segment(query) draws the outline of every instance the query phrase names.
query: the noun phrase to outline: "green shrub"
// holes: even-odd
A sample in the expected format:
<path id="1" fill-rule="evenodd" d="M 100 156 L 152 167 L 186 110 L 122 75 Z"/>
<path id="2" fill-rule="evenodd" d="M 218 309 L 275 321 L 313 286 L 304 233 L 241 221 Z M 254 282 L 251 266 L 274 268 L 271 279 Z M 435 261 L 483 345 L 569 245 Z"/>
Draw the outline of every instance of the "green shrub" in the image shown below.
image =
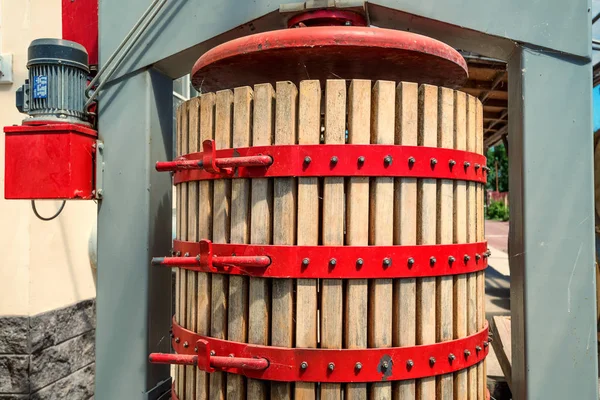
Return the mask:
<path id="1" fill-rule="evenodd" d="M 503 202 L 499 201 L 495 201 L 490 204 L 487 208 L 487 215 L 489 219 L 504 221 L 509 221 L 509 210 Z"/>

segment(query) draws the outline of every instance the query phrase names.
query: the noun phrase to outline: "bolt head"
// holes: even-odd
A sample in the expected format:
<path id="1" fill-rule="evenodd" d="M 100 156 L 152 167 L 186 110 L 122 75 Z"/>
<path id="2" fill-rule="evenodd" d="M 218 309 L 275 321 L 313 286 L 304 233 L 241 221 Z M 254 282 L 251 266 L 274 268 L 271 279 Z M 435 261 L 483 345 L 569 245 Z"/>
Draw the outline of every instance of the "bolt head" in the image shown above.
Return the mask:
<path id="1" fill-rule="evenodd" d="M 234 354 L 229 354 L 228 357 L 233 358 L 234 356 Z"/>
<path id="2" fill-rule="evenodd" d="M 456 165 L 456 161 L 454 160 L 450 160 L 449 162 L 449 166 L 452 167 L 455 165 Z"/>
<path id="3" fill-rule="evenodd" d="M 437 261 L 435 257 L 430 257 L 430 264 L 431 266 L 435 265 L 436 261 Z"/>
<path id="4" fill-rule="evenodd" d="M 210 353 L 211 356 L 215 356 L 215 354 L 216 354 L 214 350 L 211 350 Z"/>
<path id="5" fill-rule="evenodd" d="M 186 348 L 190 347 L 189 346 L 189 344 L 187 341 L 183 343 L 183 347 Z"/>
<path id="6" fill-rule="evenodd" d="M 476 351 L 479 352 L 483 349 L 479 346 L 476 346 Z"/>
<path id="7" fill-rule="evenodd" d="M 465 255 L 464 258 L 465 263 L 469 261 L 470 261 L 470 257 L 469 255 Z"/>
<path id="8" fill-rule="evenodd" d="M 488 341 L 484 341 L 483 344 L 486 349 L 489 345 L 489 342 Z"/>
<path id="9" fill-rule="evenodd" d="M 409 369 L 413 367 L 414 366 L 414 362 L 413 361 L 409 359 L 406 364 Z"/>
<path id="10" fill-rule="evenodd" d="M 302 265 L 306 267 L 307 266 L 308 266 L 310 262 L 309 258 L 304 258 L 302 261 Z"/>
<path id="11" fill-rule="evenodd" d="M 415 158 L 411 156 L 411 157 L 408 158 L 408 163 L 411 165 L 415 163 L 416 162 Z"/>
<path id="12" fill-rule="evenodd" d="M 358 258 L 360 259 L 357 259 L 356 264 L 357 267 L 362 267 L 364 263 L 363 259 L 362 258 Z"/>
<path id="13" fill-rule="evenodd" d="M 194 352 L 196 352 L 197 354 L 198 350 L 198 347 L 196 347 L 198 346 L 194 347 Z"/>
<path id="14" fill-rule="evenodd" d="M 436 359 L 434 357 L 430 357 L 429 360 L 429 362 L 430 366 L 434 366 L 436 362 Z"/>
<path id="15" fill-rule="evenodd" d="M 362 368 L 362 364 L 359 362 L 358 361 L 355 365 L 355 369 L 358 371 L 360 371 Z"/>
<path id="16" fill-rule="evenodd" d="M 384 164 L 387 165 L 391 165 L 393 161 L 393 159 L 391 155 L 387 155 L 384 159 Z"/>
<path id="17" fill-rule="evenodd" d="M 470 166 L 470 162 L 465 161 L 464 164 L 465 168 L 471 167 Z"/>
<path id="18" fill-rule="evenodd" d="M 415 262 L 413 258 L 411 256 L 409 259 L 408 257 L 407 263 L 409 267 L 409 268 L 413 266 Z"/>
<path id="19" fill-rule="evenodd" d="M 308 366 L 308 363 L 306 361 L 302 361 L 304 362 L 301 362 L 300 367 L 302 370 L 306 370 Z"/>
<path id="20" fill-rule="evenodd" d="M 104 144 L 103 143 L 99 143 L 98 145 L 98 149 L 101 150 L 105 149 L 104 148 Z"/>
<path id="21" fill-rule="evenodd" d="M 345 24 L 345 26 L 352 26 L 352 22 L 350 21 L 346 21 Z"/>
<path id="22" fill-rule="evenodd" d="M 310 164 L 312 160 L 311 161 L 311 157 L 307 156 L 304 159 L 304 163 L 306 164 Z"/>
<path id="23" fill-rule="evenodd" d="M 448 259 L 449 263 L 454 263 L 455 261 L 455 257 L 451 256 L 450 255 Z"/>
<path id="24" fill-rule="evenodd" d="M 391 266 L 392 264 L 392 260 L 389 258 L 384 258 L 383 263 L 384 266 L 387 267 Z"/>
<path id="25" fill-rule="evenodd" d="M 383 361 L 381 365 L 381 368 L 385 370 L 386 369 L 390 366 L 389 365 L 388 361 Z"/>
<path id="26" fill-rule="evenodd" d="M 454 354 L 450 353 L 448 357 L 449 361 L 451 362 L 455 360 L 456 358 Z"/>
<path id="27" fill-rule="evenodd" d="M 363 156 L 359 156 L 358 159 L 358 163 L 360 164 L 364 164 L 365 160 L 365 157 Z"/>
<path id="28" fill-rule="evenodd" d="M 184 257 L 189 257 L 189 253 L 187 251 L 184 255 Z"/>
<path id="29" fill-rule="evenodd" d="M 335 364 L 332 362 L 331 361 L 328 365 L 328 370 L 333 371 L 335 367 Z"/>
<path id="30" fill-rule="evenodd" d="M 330 266 L 332 266 L 332 267 L 336 265 L 337 263 L 336 259 L 335 258 L 331 258 L 329 262 Z"/>
<path id="31" fill-rule="evenodd" d="M 433 158 L 430 159 L 430 163 L 433 167 L 434 166 L 437 164 L 437 159 Z"/>
<path id="32" fill-rule="evenodd" d="M 176 343 L 180 343 L 180 338 L 178 337 L 176 337 L 175 340 Z"/>
<path id="33" fill-rule="evenodd" d="M 478 262 L 479 261 L 481 257 L 480 254 L 477 253 L 475 256 L 475 258 Z"/>
<path id="34" fill-rule="evenodd" d="M 177 251 L 176 255 L 177 257 L 181 256 L 181 251 Z"/>
<path id="35" fill-rule="evenodd" d="M 338 163 L 338 158 L 337 156 L 333 156 L 330 161 L 332 165 L 333 164 L 334 165 Z"/>
<path id="36" fill-rule="evenodd" d="M 466 349 L 465 351 L 464 349 L 464 353 L 466 357 L 468 357 L 472 354 L 471 353 L 470 351 Z"/>
<path id="37" fill-rule="evenodd" d="M 477 163 L 475 163 L 474 167 L 476 168 L 474 169 L 479 169 L 480 167 L 481 166 Z"/>

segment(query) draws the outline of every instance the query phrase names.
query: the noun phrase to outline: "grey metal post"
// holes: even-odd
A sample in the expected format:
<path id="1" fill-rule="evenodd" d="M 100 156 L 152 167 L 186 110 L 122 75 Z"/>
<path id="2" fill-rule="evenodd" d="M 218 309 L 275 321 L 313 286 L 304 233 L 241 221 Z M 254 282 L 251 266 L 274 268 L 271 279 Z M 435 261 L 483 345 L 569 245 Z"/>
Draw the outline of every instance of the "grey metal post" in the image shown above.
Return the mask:
<path id="1" fill-rule="evenodd" d="M 148 363 L 148 354 L 153 351 L 170 352 L 169 334 L 171 311 L 171 269 L 150 267 L 150 257 L 168 254 L 171 243 L 172 189 L 170 175 L 155 172 L 152 166 L 158 160 L 171 159 L 173 138 L 172 131 L 172 79 L 152 69 L 147 69 L 109 87 L 102 95 L 99 130 L 104 146 L 105 168 L 103 198 L 99 205 L 98 220 L 98 265 L 95 400 L 134 399 L 156 399 L 170 388 L 169 365 L 153 365 Z"/>
<path id="2" fill-rule="evenodd" d="M 510 205 L 511 209 L 510 238 L 511 262 L 512 366 L 513 395 L 515 399 L 598 399 L 594 246 L 593 171 L 593 145 L 591 110 L 591 67 L 589 59 L 563 55 L 520 45 L 509 60 L 509 89 Z"/>

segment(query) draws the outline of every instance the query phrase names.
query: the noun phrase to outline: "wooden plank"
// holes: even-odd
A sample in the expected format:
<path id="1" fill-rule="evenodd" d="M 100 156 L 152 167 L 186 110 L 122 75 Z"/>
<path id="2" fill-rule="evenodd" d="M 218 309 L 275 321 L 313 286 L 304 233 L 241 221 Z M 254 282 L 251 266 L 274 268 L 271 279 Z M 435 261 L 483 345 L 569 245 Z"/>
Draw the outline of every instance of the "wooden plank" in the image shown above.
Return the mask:
<path id="1" fill-rule="evenodd" d="M 342 348 L 342 323 L 343 291 L 342 280 L 324 279 L 322 283 L 321 294 L 321 348 Z M 322 238 L 322 245 L 344 245 L 344 179 L 340 177 L 332 178 L 324 178 L 323 199 Z M 345 143 L 346 117 L 346 85 L 344 80 L 327 80 L 325 98 L 325 127 L 324 138 L 326 144 L 341 144 Z M 326 400 L 341 399 L 341 388 L 339 384 L 322 383 L 321 388 L 321 399 Z"/>
<path id="2" fill-rule="evenodd" d="M 231 180 L 226 179 L 214 180 L 213 197 L 213 242 L 218 243 L 229 243 L 230 225 Z M 211 288 L 211 337 L 225 339 L 227 335 L 227 316 L 228 276 L 223 274 L 213 274 Z M 231 135 L 233 94 L 231 90 L 223 90 L 216 93 L 215 122 L 215 145 L 217 149 L 231 148 Z M 210 388 L 209 392 L 210 398 L 216 400 L 225 398 L 226 386 L 226 373 L 217 371 L 210 374 Z"/>
<path id="3" fill-rule="evenodd" d="M 436 342 L 436 279 L 431 277 L 417 279 L 417 344 L 431 344 Z M 418 220 L 417 245 L 436 244 L 436 195 L 437 183 L 435 179 L 418 179 Z M 437 147 L 438 103 L 438 88 L 430 85 L 421 85 L 419 89 L 419 115 L 418 146 Z M 436 377 L 421 378 L 417 383 L 417 399 L 422 400 L 434 399 L 436 390 Z"/>
<path id="4" fill-rule="evenodd" d="M 250 278 L 249 285 L 249 311 L 248 342 L 254 344 L 269 345 L 270 296 L 269 281 L 263 278 Z M 272 191 L 272 186 L 269 179 L 252 179 L 251 184 L 251 232 L 250 236 L 252 244 L 269 244 L 271 239 Z M 272 145 L 273 137 L 273 120 L 272 115 L 273 111 L 274 91 L 270 84 L 259 84 L 254 87 L 254 112 L 252 146 Z M 268 393 L 268 387 L 266 383 L 260 380 L 248 379 L 247 386 L 247 399 L 265 399 Z"/>
<path id="5" fill-rule="evenodd" d="M 248 305 L 248 278 L 243 276 L 235 276 L 231 275 L 229 283 L 228 314 L 228 340 L 240 342 L 247 342 Z M 246 179 L 233 179 L 232 184 L 231 207 L 231 232 L 230 237 L 231 243 L 248 243 L 249 239 L 250 195 L 250 181 Z M 234 148 L 250 146 L 251 128 L 251 119 L 253 92 L 250 87 L 239 87 L 234 90 L 234 100 L 233 133 L 232 143 Z M 227 399 L 246 399 L 246 385 L 244 376 L 229 373 L 227 377 Z"/>
<path id="6" fill-rule="evenodd" d="M 211 309 L 210 305 L 211 295 L 212 274 L 202 273 L 198 273 L 197 314 L 197 330 L 200 335 L 210 335 L 211 331 Z M 213 204 L 213 182 L 209 181 L 199 182 L 199 204 L 198 237 L 212 240 Z M 214 139 L 214 117 L 215 97 L 215 93 L 207 93 L 200 96 L 200 143 L 205 140 Z M 196 399 L 201 400 L 208 399 L 209 391 L 209 374 L 196 368 Z"/>
<path id="7" fill-rule="evenodd" d="M 188 152 L 192 153 L 200 151 L 200 98 L 196 97 L 188 101 Z M 199 201 L 198 194 L 198 182 L 190 182 L 188 185 L 188 197 L 187 202 L 188 211 L 187 236 L 189 241 L 197 241 L 200 239 L 198 233 Z M 187 312 L 188 330 L 197 331 L 197 316 L 198 272 L 187 271 Z M 196 398 L 196 368 L 189 365 L 186 369 L 186 396 L 192 399 Z"/>
<path id="8" fill-rule="evenodd" d="M 296 321 L 302 321 L 296 324 L 296 347 L 317 348 L 317 279 L 297 279 L 296 284 Z M 298 178 L 298 214 L 303 218 L 298 218 L 297 227 L 297 245 L 318 245 L 319 231 L 319 194 L 318 177 Z M 309 80 L 300 82 L 299 93 L 298 128 L 298 144 L 318 144 L 320 139 L 321 115 L 321 93 L 320 82 L 316 80 Z M 316 396 L 315 383 L 296 382 L 294 396 L 296 400 L 314 400 Z"/>
<path id="9" fill-rule="evenodd" d="M 416 345 L 416 278 L 409 279 L 398 279 L 394 281 L 393 320 L 393 345 L 399 347 Z M 415 245 L 417 241 L 417 180 L 413 178 L 395 178 L 395 184 L 394 245 Z M 416 146 L 418 142 L 418 85 L 414 83 L 402 82 L 397 86 L 396 97 L 396 103 L 397 107 L 395 133 L 395 143 L 399 145 Z M 394 398 L 398 400 L 414 400 L 416 396 L 414 379 L 404 381 L 394 382 Z"/>
<path id="10" fill-rule="evenodd" d="M 494 316 L 490 325 L 490 331 L 494 339 L 492 345 L 498 361 L 510 389 L 512 385 L 512 367 L 511 362 L 512 358 L 511 335 L 511 320 L 510 316 Z"/>
<path id="11" fill-rule="evenodd" d="M 345 348 L 367 348 L 368 304 L 368 280 L 364 279 L 346 281 L 345 312 Z M 369 209 L 369 177 L 364 177 L 348 178 L 346 198 L 347 209 L 346 222 L 347 227 L 346 244 L 350 246 L 369 245 L 369 214 L 365 211 Z M 371 80 L 354 80 L 350 83 L 348 98 L 348 144 L 370 144 Z M 367 399 L 367 385 L 363 383 L 347 383 L 345 390 L 345 400 Z"/>
<path id="12" fill-rule="evenodd" d="M 296 178 L 276 178 L 274 184 L 273 217 L 274 221 L 273 228 L 273 244 L 286 245 L 294 245 L 296 234 Z M 271 344 L 274 346 L 293 347 L 293 279 L 273 279 L 272 284 L 272 321 Z M 291 81 L 276 82 L 275 144 L 296 144 L 296 118 L 298 90 Z M 271 399 L 291 399 L 291 384 L 284 382 L 271 382 Z"/>
<path id="13" fill-rule="evenodd" d="M 472 273 L 467 275 L 467 334 L 470 335 L 476 333 L 477 329 L 476 273 Z M 467 243 L 477 242 L 476 231 L 476 217 L 477 213 L 476 194 L 476 183 L 469 182 L 467 188 Z M 472 152 L 476 152 L 476 100 L 473 96 L 467 95 L 467 142 L 466 140 L 467 151 Z M 477 400 L 477 366 L 473 366 L 468 369 L 468 396 L 469 400 Z"/>
<path id="14" fill-rule="evenodd" d="M 182 299 L 180 286 L 182 270 L 178 268 L 174 268 L 175 272 L 175 318 L 177 322 L 181 324 L 181 303 Z M 176 237 L 180 240 L 182 239 L 181 228 L 181 222 L 183 207 L 181 206 L 182 200 L 181 191 L 182 185 L 178 184 L 176 187 Z M 177 109 L 176 114 L 176 155 L 177 157 L 181 155 L 181 150 L 182 134 L 181 121 L 183 108 L 181 104 Z M 182 372 L 185 368 L 180 365 L 176 365 L 174 368 L 176 391 L 180 396 L 184 393 L 183 388 L 183 381 Z"/>
<path id="15" fill-rule="evenodd" d="M 436 342 L 448 341 L 453 339 L 453 276 L 447 276 L 437 277 L 436 288 L 437 301 L 436 306 L 436 315 L 437 319 L 436 330 Z M 437 188 L 437 244 L 452 244 L 453 240 L 453 180 L 439 180 Z M 438 147 L 452 149 L 454 145 L 454 91 L 447 88 L 439 88 L 438 97 Z M 437 377 L 437 400 L 453 400 L 453 374 L 446 374 Z M 438 260 L 442 263 L 447 260 Z"/>
<path id="16" fill-rule="evenodd" d="M 467 185 L 466 181 L 455 181 L 454 185 L 453 230 L 454 232 L 453 243 L 466 243 L 467 235 Z M 454 330 L 453 334 L 455 340 L 467 336 L 467 276 L 464 274 L 454 276 L 454 316 Z M 455 91 L 454 118 L 454 147 L 458 150 L 466 150 L 466 96 L 464 92 Z M 462 370 L 454 373 L 454 400 L 468 400 L 467 379 L 467 370 Z"/>
<path id="17" fill-rule="evenodd" d="M 369 347 L 382 348 L 392 346 L 392 308 L 393 290 L 392 279 L 377 279 L 372 281 L 369 290 L 369 308 L 368 341 Z M 370 214 L 369 245 L 393 245 L 393 224 L 389 224 L 389 216 L 393 215 L 394 199 L 394 178 L 378 177 L 373 179 L 370 188 Z M 395 134 L 395 83 L 390 81 L 377 81 L 373 88 L 373 95 L 371 119 L 371 144 L 394 144 Z M 369 392 L 370 397 L 374 399 L 392 399 L 391 382 L 378 382 L 370 385 Z"/>
<path id="18" fill-rule="evenodd" d="M 485 289 L 484 271 L 476 272 L 476 287 L 477 309 L 477 329 L 480 330 L 484 328 L 485 320 L 485 303 L 484 299 Z M 483 213 L 484 209 L 483 204 L 484 184 L 477 184 L 476 189 L 477 235 L 477 241 L 484 241 L 484 217 Z M 484 153 L 483 132 L 483 118 L 482 97 L 482 101 L 476 100 L 476 152 L 480 154 Z M 485 391 L 486 387 L 485 360 L 477 365 L 478 385 L 478 400 L 485 400 L 486 395 Z M 481 258 L 479 262 L 484 262 Z M 505 75 L 504 71 L 501 75 Z"/>
<path id="19" fill-rule="evenodd" d="M 184 328 L 188 328 L 187 311 L 188 306 L 187 293 L 187 270 L 181 270 L 179 275 L 180 295 L 180 323 Z M 181 117 L 180 121 L 181 137 L 181 154 L 188 154 L 188 103 L 184 102 L 181 106 Z M 181 240 L 187 240 L 187 209 L 188 203 L 187 199 L 188 187 L 188 183 L 184 183 L 180 185 L 181 187 L 181 217 L 180 221 L 181 227 Z M 186 378 L 189 374 L 189 367 L 184 366 L 180 371 L 181 393 L 187 393 L 188 386 L 186 382 Z"/>

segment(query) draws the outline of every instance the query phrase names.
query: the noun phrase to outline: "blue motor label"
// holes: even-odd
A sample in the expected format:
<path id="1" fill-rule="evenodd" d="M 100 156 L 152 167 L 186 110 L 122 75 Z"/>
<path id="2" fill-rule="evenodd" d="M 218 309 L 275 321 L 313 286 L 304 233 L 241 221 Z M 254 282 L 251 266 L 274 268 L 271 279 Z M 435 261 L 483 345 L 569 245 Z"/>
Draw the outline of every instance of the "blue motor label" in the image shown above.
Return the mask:
<path id="1" fill-rule="evenodd" d="M 48 77 L 43 75 L 39 76 L 34 76 L 33 89 L 33 99 L 46 99 L 48 95 Z"/>

